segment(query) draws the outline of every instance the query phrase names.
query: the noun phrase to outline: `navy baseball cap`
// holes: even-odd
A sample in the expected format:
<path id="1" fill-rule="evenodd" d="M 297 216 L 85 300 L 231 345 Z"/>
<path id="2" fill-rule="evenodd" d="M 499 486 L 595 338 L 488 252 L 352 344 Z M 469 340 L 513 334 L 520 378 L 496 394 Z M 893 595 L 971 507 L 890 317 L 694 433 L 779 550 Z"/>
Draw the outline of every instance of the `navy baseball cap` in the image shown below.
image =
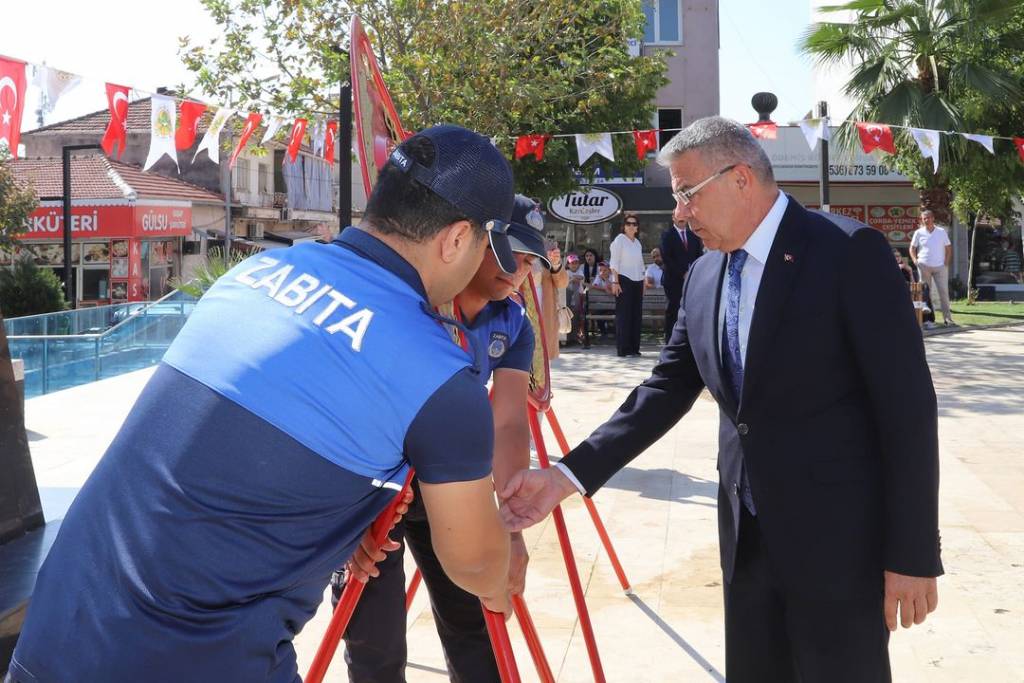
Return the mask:
<path id="1" fill-rule="evenodd" d="M 521 194 L 516 194 L 508 234 L 512 252 L 531 254 L 540 259 L 549 268 L 551 267 L 546 251 L 543 232 L 544 228 L 544 220 L 539 207 L 535 201 Z"/>
<path id="2" fill-rule="evenodd" d="M 515 273 L 515 261 L 507 234 L 514 200 L 513 176 L 510 164 L 488 138 L 460 126 L 445 124 L 425 129 L 411 138 L 425 137 L 433 143 L 435 150 L 434 162 L 429 168 L 417 162 L 404 151 L 405 142 L 392 152 L 389 162 L 456 207 L 486 230 L 491 247 L 502 270 L 508 273 Z"/>

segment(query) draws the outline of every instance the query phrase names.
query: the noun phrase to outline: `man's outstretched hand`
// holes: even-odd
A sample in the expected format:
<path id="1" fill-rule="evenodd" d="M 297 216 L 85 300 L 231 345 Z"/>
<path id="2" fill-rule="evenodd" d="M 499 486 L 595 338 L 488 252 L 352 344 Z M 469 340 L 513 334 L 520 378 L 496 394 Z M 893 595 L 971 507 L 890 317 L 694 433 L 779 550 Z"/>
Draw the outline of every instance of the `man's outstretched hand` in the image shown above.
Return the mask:
<path id="1" fill-rule="evenodd" d="M 564 499 L 577 491 L 573 483 L 556 468 L 537 470 L 523 470 L 515 474 L 498 494 L 500 502 L 500 513 L 504 524 L 511 531 L 519 531 L 536 524 L 541 521 Z"/>

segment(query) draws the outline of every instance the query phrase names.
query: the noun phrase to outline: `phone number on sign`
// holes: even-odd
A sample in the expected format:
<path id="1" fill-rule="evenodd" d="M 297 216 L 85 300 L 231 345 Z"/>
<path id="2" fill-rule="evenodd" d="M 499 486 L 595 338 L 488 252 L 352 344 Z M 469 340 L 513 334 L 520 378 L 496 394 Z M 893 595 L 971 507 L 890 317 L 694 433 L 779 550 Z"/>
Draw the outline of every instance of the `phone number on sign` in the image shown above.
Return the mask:
<path id="1" fill-rule="evenodd" d="M 866 177 L 877 176 L 883 177 L 895 173 L 889 167 L 883 164 L 876 165 L 872 164 L 865 165 L 861 164 L 851 165 L 837 165 L 829 164 L 829 176 L 868 176 Z"/>

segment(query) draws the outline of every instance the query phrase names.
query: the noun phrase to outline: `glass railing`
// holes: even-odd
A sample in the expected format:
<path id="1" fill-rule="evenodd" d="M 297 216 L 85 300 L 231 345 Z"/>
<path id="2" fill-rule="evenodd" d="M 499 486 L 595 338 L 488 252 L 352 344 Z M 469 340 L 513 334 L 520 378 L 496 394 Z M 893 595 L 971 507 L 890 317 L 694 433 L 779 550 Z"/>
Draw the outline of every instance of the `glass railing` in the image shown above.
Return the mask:
<path id="1" fill-rule="evenodd" d="M 6 320 L 11 357 L 24 360 L 26 398 L 64 389 L 154 365 L 160 360 L 194 308 L 196 299 L 177 291 L 155 302 L 125 304 Z M 44 333 L 32 333 L 25 330 L 48 330 Z"/>

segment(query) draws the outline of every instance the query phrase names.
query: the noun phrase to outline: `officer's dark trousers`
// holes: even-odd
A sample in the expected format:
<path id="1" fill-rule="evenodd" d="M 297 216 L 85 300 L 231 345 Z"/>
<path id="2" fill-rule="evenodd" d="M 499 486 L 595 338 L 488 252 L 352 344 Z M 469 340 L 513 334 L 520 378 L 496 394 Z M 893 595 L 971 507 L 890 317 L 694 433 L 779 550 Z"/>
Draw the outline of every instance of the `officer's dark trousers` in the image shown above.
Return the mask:
<path id="1" fill-rule="evenodd" d="M 890 683 L 891 677 L 887 646 L 889 633 L 884 624 L 882 596 L 840 601 L 797 599 L 782 594 L 766 553 L 757 519 L 741 505 L 741 520 L 734 577 L 732 583 L 725 583 L 726 676 L 729 683 Z"/>
<path id="2" fill-rule="evenodd" d="M 618 281 L 622 290 L 616 300 L 615 317 L 617 354 L 621 356 L 640 353 L 642 317 L 643 282 L 631 280 L 619 274 Z"/>
<path id="3" fill-rule="evenodd" d="M 443 647 L 450 679 L 458 683 L 499 683 L 500 679 L 487 633 L 479 599 L 452 583 L 443 570 L 431 544 L 430 530 L 418 491 L 404 520 L 389 533 L 392 539 L 403 543 L 403 548 L 391 553 L 378 565 L 380 576 L 369 581 L 345 635 L 346 649 L 345 657 L 351 683 L 404 683 L 407 656 L 405 596 L 406 578 L 403 566 L 403 552 L 407 546 L 420 569 L 431 600 L 434 619 Z M 340 579 L 332 582 L 335 605 L 342 586 Z"/>

